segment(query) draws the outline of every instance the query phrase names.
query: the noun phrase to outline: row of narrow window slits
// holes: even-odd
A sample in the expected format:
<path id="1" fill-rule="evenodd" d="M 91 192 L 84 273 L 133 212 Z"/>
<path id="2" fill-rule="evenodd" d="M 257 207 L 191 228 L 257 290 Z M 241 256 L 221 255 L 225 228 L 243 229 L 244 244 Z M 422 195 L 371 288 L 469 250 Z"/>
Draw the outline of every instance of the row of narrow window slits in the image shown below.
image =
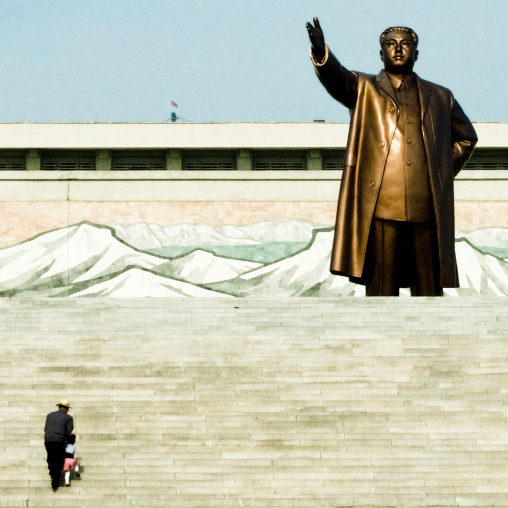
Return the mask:
<path id="1" fill-rule="evenodd" d="M 196 163 L 188 160 L 184 165 L 185 170 L 213 171 L 222 170 L 236 170 L 234 163 Z M 113 164 L 112 170 L 166 170 L 165 163 L 157 162 L 138 162 L 129 164 L 130 163 Z M 264 162 L 262 163 L 253 163 L 253 170 L 306 170 L 305 163 L 293 163 L 275 162 L 271 164 Z M 59 170 L 63 171 L 76 170 L 96 170 L 95 163 L 52 163 L 50 164 L 44 164 L 41 169 L 46 170 Z M 466 164 L 465 169 L 470 170 L 508 170 L 508 162 L 486 163 L 470 162 Z M 0 170 L 25 170 L 26 166 L 25 162 L 13 163 L 5 163 L 0 162 Z M 323 170 L 343 170 L 343 162 L 328 162 L 322 164 Z"/>
<path id="2" fill-rule="evenodd" d="M 112 169 L 115 170 L 162 170 L 166 169 L 165 161 L 135 161 L 130 163 L 128 162 L 124 162 L 113 164 Z"/>
<path id="3" fill-rule="evenodd" d="M 202 170 L 206 171 L 213 170 L 234 170 L 236 169 L 235 165 L 233 161 L 217 162 L 200 162 L 189 160 L 184 162 L 183 169 L 188 170 Z"/>
<path id="4" fill-rule="evenodd" d="M 252 162 L 252 169 L 257 171 L 270 170 L 307 170 L 306 157 L 290 153 L 285 156 L 265 154 L 259 156 L 253 153 Z M 64 157 L 41 157 L 41 170 L 51 171 L 96 170 L 96 156 L 88 154 L 74 157 L 68 154 Z M 217 154 L 217 156 L 187 156 L 183 153 L 182 169 L 200 171 L 237 170 L 236 156 L 225 156 Z M 117 157 L 113 156 L 111 163 L 111 169 L 117 171 L 156 170 L 166 170 L 166 159 L 164 155 L 146 156 L 123 156 Z M 488 160 L 488 156 L 482 155 L 479 160 L 474 157 L 466 164 L 465 169 L 474 170 L 508 170 L 508 156 L 502 159 L 498 156 L 493 157 L 494 160 Z M 13 156 L 0 154 L 0 170 L 26 170 L 26 160 L 23 154 Z M 325 154 L 322 159 L 322 170 L 343 170 L 343 164 L 342 159 L 343 153 Z"/>
<path id="5" fill-rule="evenodd" d="M 182 169 L 187 170 L 207 171 L 230 170 L 237 170 L 236 159 L 224 160 L 206 160 L 192 159 L 183 158 Z M 137 170 L 166 170 L 166 163 L 165 159 L 137 159 L 129 160 L 112 161 L 111 169 L 120 171 Z M 252 163 L 252 169 L 260 171 L 265 170 L 307 170 L 305 160 L 284 160 L 276 157 L 273 161 L 264 157 L 260 161 L 254 159 Z M 41 160 L 41 169 L 47 171 L 96 170 L 96 163 L 95 159 L 85 160 L 65 161 L 49 160 Z M 26 170 L 26 165 L 25 160 L 11 161 L 5 160 L 0 160 L 0 170 Z M 341 160 L 324 160 L 322 167 L 326 170 L 339 170 L 343 168 L 343 164 Z"/>
<path id="6" fill-rule="evenodd" d="M 24 170 L 26 169 L 26 165 L 25 161 L 20 161 L 22 162 L 0 162 L 0 170 Z"/>
<path id="7" fill-rule="evenodd" d="M 53 163 L 43 164 L 41 169 L 52 171 L 91 170 L 96 170 L 95 163 L 77 163 Z M 165 164 L 158 162 L 152 163 L 148 162 L 142 163 L 139 162 L 130 164 L 126 163 L 112 165 L 112 170 L 124 171 L 133 170 L 166 170 Z M 184 166 L 185 170 L 213 171 L 222 170 L 236 170 L 234 163 L 205 163 L 201 164 L 188 161 Z M 272 164 L 264 162 L 265 163 L 253 164 L 253 170 L 306 170 L 304 163 L 289 163 L 277 162 Z M 466 164 L 465 169 L 470 170 L 508 170 L 508 162 L 496 163 L 479 163 L 471 162 Z M 4 170 L 17 171 L 26 170 L 26 162 L 0 162 L 0 171 Z M 343 163 L 337 162 L 323 164 L 323 170 L 343 170 Z"/>
<path id="8" fill-rule="evenodd" d="M 470 170 L 508 170 L 508 162 L 479 162 L 471 161 L 466 164 L 465 169 Z"/>
<path id="9" fill-rule="evenodd" d="M 96 166 L 95 162 L 65 162 L 61 163 L 55 162 L 44 163 L 40 166 L 42 170 L 51 171 L 94 170 L 95 170 Z M 126 163 L 116 164 L 111 168 L 115 170 L 166 170 L 166 163 L 138 162 L 130 164 Z M 26 170 L 26 163 L 24 162 L 0 162 L 0 171 L 3 170 Z"/>
<path id="10" fill-rule="evenodd" d="M 59 170 L 63 171 L 72 170 L 95 170 L 95 161 L 91 162 L 53 162 L 43 163 L 41 169 L 46 170 Z"/>

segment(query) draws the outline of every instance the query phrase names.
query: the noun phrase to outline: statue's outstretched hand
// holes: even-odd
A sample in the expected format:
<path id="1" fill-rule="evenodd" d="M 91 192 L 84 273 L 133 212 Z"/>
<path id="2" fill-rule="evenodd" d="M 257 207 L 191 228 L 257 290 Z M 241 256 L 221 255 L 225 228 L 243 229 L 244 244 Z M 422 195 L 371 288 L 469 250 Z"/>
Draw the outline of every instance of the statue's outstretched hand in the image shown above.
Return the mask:
<path id="1" fill-rule="evenodd" d="M 314 25 L 308 22 L 307 21 L 306 26 L 314 55 L 318 60 L 322 60 L 325 55 L 325 44 L 324 35 L 317 17 L 313 18 Z"/>

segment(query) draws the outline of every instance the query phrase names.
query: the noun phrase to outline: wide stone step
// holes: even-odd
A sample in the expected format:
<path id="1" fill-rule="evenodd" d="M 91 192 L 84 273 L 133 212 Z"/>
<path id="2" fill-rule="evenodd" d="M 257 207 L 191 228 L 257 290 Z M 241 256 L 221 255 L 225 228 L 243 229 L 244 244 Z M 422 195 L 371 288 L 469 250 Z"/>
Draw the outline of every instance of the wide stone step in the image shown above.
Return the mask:
<path id="1" fill-rule="evenodd" d="M 89 299 L 73 300 L 0 299 L 0 506 L 252 506 L 479 506 L 508 506 L 508 305 L 506 299 L 425 298 L 246 300 L 174 299 Z M 76 446 L 83 473 L 81 481 L 73 480 L 71 488 L 51 492 L 42 433 L 45 416 L 62 396 L 72 401 L 77 437 Z"/>

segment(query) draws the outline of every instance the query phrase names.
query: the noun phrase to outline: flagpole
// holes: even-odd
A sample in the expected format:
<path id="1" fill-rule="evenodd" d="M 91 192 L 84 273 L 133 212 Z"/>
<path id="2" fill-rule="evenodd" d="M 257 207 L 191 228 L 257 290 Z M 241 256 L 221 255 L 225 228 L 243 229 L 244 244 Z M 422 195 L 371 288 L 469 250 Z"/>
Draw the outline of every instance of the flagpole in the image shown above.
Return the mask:
<path id="1" fill-rule="evenodd" d="M 170 121 L 172 122 L 176 122 L 179 118 L 176 114 L 176 112 L 172 112 L 171 115 L 171 117 L 166 120 L 166 122 Z M 177 108 L 178 106 L 178 104 L 172 100 L 171 101 L 171 106 Z"/>

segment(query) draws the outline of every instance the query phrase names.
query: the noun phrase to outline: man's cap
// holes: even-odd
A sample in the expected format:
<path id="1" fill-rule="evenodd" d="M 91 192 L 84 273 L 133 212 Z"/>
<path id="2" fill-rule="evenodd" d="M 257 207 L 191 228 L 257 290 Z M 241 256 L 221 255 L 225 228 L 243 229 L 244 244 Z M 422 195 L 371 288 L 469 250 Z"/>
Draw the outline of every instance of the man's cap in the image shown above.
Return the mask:
<path id="1" fill-rule="evenodd" d="M 68 408 L 72 408 L 71 407 L 69 403 L 68 400 L 64 399 L 62 399 L 55 405 L 58 406 L 63 406 Z"/>

